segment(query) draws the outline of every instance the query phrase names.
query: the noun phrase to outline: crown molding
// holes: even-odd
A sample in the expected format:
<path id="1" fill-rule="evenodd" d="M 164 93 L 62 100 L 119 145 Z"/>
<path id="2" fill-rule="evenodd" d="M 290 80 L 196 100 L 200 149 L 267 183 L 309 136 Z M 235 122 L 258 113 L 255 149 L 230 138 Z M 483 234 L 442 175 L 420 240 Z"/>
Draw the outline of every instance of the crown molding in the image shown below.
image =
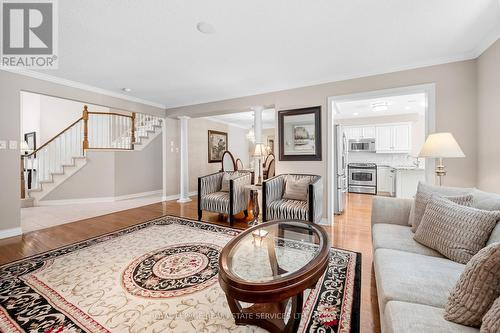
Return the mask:
<path id="1" fill-rule="evenodd" d="M 99 94 L 121 99 L 146 105 L 166 110 L 167 106 L 163 104 L 146 100 L 116 92 L 100 88 L 86 84 L 74 81 L 61 78 L 43 73 L 38 72 L 24 69 L 0 66 L 0 70 L 17 74 L 54 83 L 79 89 Z"/>
<path id="2" fill-rule="evenodd" d="M 248 130 L 252 127 L 251 126 L 249 127 L 243 125 L 239 125 L 223 120 L 213 117 L 203 117 L 204 119 L 219 123 L 225 124 L 226 125 L 243 129 Z"/>
<path id="3" fill-rule="evenodd" d="M 487 33 L 485 37 L 481 39 L 477 47 L 471 52 L 475 59 L 476 58 L 478 57 L 500 38 L 500 23 L 499 23 L 488 33 Z"/>

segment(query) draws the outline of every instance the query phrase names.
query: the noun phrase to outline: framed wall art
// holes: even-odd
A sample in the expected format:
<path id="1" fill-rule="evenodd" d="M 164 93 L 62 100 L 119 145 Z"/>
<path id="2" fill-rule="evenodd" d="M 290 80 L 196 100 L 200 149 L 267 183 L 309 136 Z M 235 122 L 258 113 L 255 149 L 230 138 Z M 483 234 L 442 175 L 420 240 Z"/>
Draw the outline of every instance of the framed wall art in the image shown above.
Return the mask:
<path id="1" fill-rule="evenodd" d="M 208 130 L 208 163 L 218 163 L 222 162 L 222 158 L 223 152 L 227 150 L 228 146 L 228 140 L 227 133 L 225 132 L 216 131 L 212 130 Z"/>
<path id="2" fill-rule="evenodd" d="M 278 116 L 279 138 L 279 152 L 280 160 L 287 161 L 319 161 L 322 159 L 321 152 L 321 106 L 311 107 L 299 109 L 283 111 L 279 111 Z"/>

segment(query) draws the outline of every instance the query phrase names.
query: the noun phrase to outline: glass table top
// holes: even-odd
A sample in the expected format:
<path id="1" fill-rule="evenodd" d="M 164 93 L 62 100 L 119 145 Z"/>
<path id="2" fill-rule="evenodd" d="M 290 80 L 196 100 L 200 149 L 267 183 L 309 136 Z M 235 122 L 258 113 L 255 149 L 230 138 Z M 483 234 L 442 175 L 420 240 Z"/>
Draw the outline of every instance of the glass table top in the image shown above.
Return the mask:
<path id="1" fill-rule="evenodd" d="M 325 241 L 317 229 L 321 227 L 302 222 L 283 221 L 278 223 L 263 223 L 255 230 L 244 235 L 232 248 L 228 255 L 227 267 L 233 275 L 248 282 L 269 282 L 292 274 L 300 270 L 317 257 Z"/>

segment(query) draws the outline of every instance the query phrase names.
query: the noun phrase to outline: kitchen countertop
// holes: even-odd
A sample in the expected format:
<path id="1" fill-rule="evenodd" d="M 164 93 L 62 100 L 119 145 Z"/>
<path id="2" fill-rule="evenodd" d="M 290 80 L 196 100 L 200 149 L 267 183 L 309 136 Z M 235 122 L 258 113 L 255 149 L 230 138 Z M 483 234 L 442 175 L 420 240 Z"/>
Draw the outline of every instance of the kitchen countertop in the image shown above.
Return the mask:
<path id="1" fill-rule="evenodd" d="M 411 170 L 420 171 L 424 171 L 425 169 L 421 167 L 409 166 L 405 166 L 397 165 L 399 166 L 394 166 L 383 164 L 377 164 L 377 167 L 385 167 L 392 168 L 398 170 Z"/>

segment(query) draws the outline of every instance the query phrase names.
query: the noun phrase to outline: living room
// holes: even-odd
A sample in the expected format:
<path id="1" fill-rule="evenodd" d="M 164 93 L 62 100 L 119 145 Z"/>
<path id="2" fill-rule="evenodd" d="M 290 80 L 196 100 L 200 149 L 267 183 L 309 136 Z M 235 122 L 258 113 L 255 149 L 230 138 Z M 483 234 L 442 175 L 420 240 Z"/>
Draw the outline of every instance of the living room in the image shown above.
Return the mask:
<path id="1" fill-rule="evenodd" d="M 5 121 L 0 122 L 0 184 L 0 332 L 124 332 L 139 331 L 190 332 L 500 332 L 500 155 L 498 147 L 500 116 L 500 4 L 497 0 L 416 2 L 411 1 L 290 3 L 286 2 L 218 3 L 155 1 L 143 3 L 44 1 L 32 8 L 22 2 L 1 1 L 4 17 L 11 21 L 9 33 L 3 32 L 0 103 Z M 336 214 L 335 201 L 338 197 L 334 169 L 338 165 L 335 104 L 357 96 L 373 109 L 396 104 L 393 95 L 425 94 L 422 133 L 407 132 L 415 146 L 404 150 L 404 160 L 418 159 L 425 168 L 420 179 L 401 196 L 348 193 L 343 214 Z M 48 121 L 54 129 L 46 136 L 35 114 L 26 111 L 22 96 L 28 94 L 76 102 L 78 107 Z M 52 29 L 27 28 L 27 50 L 34 39 L 37 47 L 27 52 L 11 32 L 22 26 L 22 11 Z M 22 212 L 31 209 L 30 221 L 50 221 L 30 230 L 23 227 Z M 375 127 L 413 122 L 413 117 L 376 123 Z M 74 151 L 88 162 L 68 166 L 63 156 L 74 159 Z M 39 56 L 40 63 L 26 67 L 26 52 Z M 140 142 L 149 132 L 157 138 L 142 150 Z M 387 137 L 395 140 L 398 128 L 392 126 Z M 35 207 L 21 208 L 30 199 Z M 39 51 L 45 44 L 52 54 Z"/>

